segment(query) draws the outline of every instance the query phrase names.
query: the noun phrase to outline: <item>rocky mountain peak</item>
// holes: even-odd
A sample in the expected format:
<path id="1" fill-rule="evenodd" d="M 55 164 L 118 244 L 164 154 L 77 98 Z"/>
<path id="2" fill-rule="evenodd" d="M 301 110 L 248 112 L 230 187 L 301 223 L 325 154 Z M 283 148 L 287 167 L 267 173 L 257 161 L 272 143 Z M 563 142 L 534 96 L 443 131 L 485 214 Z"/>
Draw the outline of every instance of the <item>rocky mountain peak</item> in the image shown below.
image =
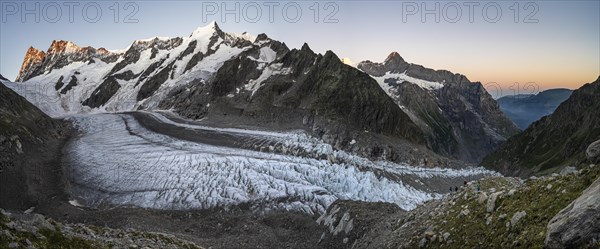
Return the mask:
<path id="1" fill-rule="evenodd" d="M 108 55 L 113 53 L 111 52 L 106 49 L 102 47 L 98 49 L 97 48 L 97 52 L 100 54 Z"/>
<path id="2" fill-rule="evenodd" d="M 302 47 L 301 46 L 301 51 L 307 52 L 314 53 L 311 49 L 307 43 L 304 43 Z"/>
<path id="3" fill-rule="evenodd" d="M 68 41 L 60 40 L 54 40 L 49 48 L 47 52 L 47 54 L 72 53 L 81 52 L 83 49 L 72 42 Z"/>
<path id="4" fill-rule="evenodd" d="M 428 134 L 430 143 L 436 152 L 469 162 L 479 162 L 488 153 L 496 148 L 499 144 L 518 131 L 517 127 L 500 111 L 497 103 L 478 82 L 471 83 L 465 76 L 444 70 L 435 70 L 419 65 L 406 62 L 397 52 L 391 52 L 383 63 L 365 61 L 358 64 L 358 68 L 373 77 L 386 92 L 412 119 L 415 123 L 419 124 L 425 134 Z"/>
<path id="5" fill-rule="evenodd" d="M 258 35 L 255 40 L 254 43 L 267 42 L 269 42 L 271 39 L 264 33 L 262 33 Z"/>
<path id="6" fill-rule="evenodd" d="M 31 46 L 30 46 L 26 53 L 18 76 L 16 80 L 17 81 L 21 81 L 25 78 L 21 76 L 23 76 L 31 69 L 35 69 L 39 67 L 43 61 L 46 56 L 46 53 Z"/>
<path id="7" fill-rule="evenodd" d="M 403 58 L 401 57 L 399 53 L 394 51 L 395 52 L 390 53 L 384 62 L 384 64 L 393 63 L 401 62 L 405 62 Z"/>

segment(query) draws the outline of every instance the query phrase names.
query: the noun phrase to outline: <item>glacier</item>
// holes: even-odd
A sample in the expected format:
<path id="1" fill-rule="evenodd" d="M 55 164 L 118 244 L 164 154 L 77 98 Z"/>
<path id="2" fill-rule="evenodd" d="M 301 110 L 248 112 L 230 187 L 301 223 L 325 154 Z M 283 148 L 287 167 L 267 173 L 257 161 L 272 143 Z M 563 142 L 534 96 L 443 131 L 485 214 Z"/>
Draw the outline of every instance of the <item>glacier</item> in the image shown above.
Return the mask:
<path id="1" fill-rule="evenodd" d="M 206 129 L 220 133 L 226 133 L 259 138 L 266 137 L 275 141 L 288 141 L 288 145 L 320 153 L 298 156 L 284 152 L 278 153 L 211 145 L 182 140 L 147 130 L 130 114 L 123 113 L 113 114 L 96 114 L 74 115 L 68 117 L 75 125 L 80 134 L 68 144 L 65 159 L 73 195 L 87 206 L 98 207 L 103 205 L 134 206 L 146 208 L 175 210 L 225 208 L 247 203 L 258 211 L 279 210 L 292 210 L 312 214 L 324 212 L 329 205 L 338 199 L 394 203 L 407 211 L 428 200 L 440 198 L 442 194 L 418 188 L 419 183 L 441 177 L 460 177 L 493 173 L 480 168 L 460 170 L 450 169 L 426 169 L 384 162 L 374 162 L 343 152 L 333 150 L 330 145 L 322 144 L 318 140 L 300 132 L 271 132 L 236 129 L 223 129 L 176 123 L 157 113 L 150 114 L 161 120 L 190 129 Z M 410 184 L 378 174 L 376 170 L 385 170 L 398 177 L 409 176 L 420 179 Z M 315 158 L 322 153 L 335 154 L 338 160 Z"/>

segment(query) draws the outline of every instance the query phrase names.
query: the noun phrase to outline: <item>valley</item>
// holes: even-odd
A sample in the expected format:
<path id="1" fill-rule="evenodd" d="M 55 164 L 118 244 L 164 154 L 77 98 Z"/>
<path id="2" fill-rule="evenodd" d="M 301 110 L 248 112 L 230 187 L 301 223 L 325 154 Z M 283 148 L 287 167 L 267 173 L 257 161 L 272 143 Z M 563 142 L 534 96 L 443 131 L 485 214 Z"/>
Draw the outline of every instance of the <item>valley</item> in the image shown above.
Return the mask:
<path id="1" fill-rule="evenodd" d="M 540 105 L 516 105 L 508 96 L 498 104 L 480 82 L 470 80 L 464 75 L 411 63 L 392 51 L 383 62 L 363 61 L 352 67 L 331 50 L 318 54 L 306 43 L 295 49 L 264 34 L 227 33 L 213 21 L 183 37 L 138 39 L 122 50 L 78 46 L 71 41 L 54 40 L 46 51 L 29 47 L 15 82 L 0 77 L 0 247 L 133 248 L 270 248 L 514 248 L 597 248 L 600 230 L 593 220 L 599 218 L 600 202 L 598 197 L 600 150 L 600 77 L 572 92 L 560 90 L 529 97 L 546 101 Z M 525 115 L 529 110 L 536 110 L 535 115 Z M 574 226 L 582 229 L 569 234 Z"/>

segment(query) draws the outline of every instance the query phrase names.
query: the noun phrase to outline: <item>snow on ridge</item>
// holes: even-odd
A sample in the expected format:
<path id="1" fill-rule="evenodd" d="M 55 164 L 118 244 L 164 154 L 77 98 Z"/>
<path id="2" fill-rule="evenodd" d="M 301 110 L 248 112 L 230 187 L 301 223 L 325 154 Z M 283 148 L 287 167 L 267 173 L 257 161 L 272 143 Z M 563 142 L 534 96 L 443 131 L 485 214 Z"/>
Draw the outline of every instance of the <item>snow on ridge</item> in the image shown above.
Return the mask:
<path id="1" fill-rule="evenodd" d="M 390 79 L 395 79 L 401 81 L 397 83 L 408 82 L 416 85 L 426 90 L 437 90 L 443 88 L 444 84 L 437 82 L 429 81 L 408 76 L 405 72 L 399 74 L 395 73 L 385 72 L 387 73 L 383 76 L 378 77 L 372 76 L 387 93 L 390 94 L 392 86 L 384 81 Z"/>
<path id="2" fill-rule="evenodd" d="M 264 69 L 261 74 L 258 78 L 254 80 L 250 80 L 244 87 L 244 89 L 245 89 L 252 92 L 253 96 L 259 88 L 262 87 L 262 82 L 263 82 L 271 77 L 275 75 L 283 75 L 291 73 L 291 68 L 282 68 L 283 64 L 284 63 L 274 63 L 276 64 L 271 64 Z"/>

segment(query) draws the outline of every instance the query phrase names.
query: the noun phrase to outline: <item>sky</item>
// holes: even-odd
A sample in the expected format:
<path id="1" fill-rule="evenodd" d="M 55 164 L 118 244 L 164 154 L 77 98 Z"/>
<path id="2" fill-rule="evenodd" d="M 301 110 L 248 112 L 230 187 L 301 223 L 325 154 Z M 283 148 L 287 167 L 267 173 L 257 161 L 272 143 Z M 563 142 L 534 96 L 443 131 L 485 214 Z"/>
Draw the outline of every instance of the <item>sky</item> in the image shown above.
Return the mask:
<path id="1" fill-rule="evenodd" d="M 10 79 L 16 78 L 26 51 L 31 46 L 46 51 L 53 40 L 69 40 L 80 46 L 104 47 L 108 49 L 125 49 L 135 40 L 159 36 L 166 37 L 187 36 L 195 29 L 215 20 L 225 32 L 241 33 L 246 31 L 254 35 L 265 33 L 271 38 L 284 42 L 291 48 L 300 48 L 305 41 L 315 51 L 321 53 L 331 50 L 341 58 L 347 58 L 356 63 L 366 60 L 381 62 L 395 50 L 407 61 L 436 69 L 444 69 L 465 75 L 472 81 L 481 81 L 494 96 L 518 93 L 534 93 L 541 90 L 560 87 L 574 89 L 597 78 L 600 74 L 600 1 L 504 1 L 490 2 L 406 1 L 350 1 L 338 2 L 322 1 L 270 2 L 230 1 L 95 1 L 20 1 L 0 0 L 0 74 Z"/>

